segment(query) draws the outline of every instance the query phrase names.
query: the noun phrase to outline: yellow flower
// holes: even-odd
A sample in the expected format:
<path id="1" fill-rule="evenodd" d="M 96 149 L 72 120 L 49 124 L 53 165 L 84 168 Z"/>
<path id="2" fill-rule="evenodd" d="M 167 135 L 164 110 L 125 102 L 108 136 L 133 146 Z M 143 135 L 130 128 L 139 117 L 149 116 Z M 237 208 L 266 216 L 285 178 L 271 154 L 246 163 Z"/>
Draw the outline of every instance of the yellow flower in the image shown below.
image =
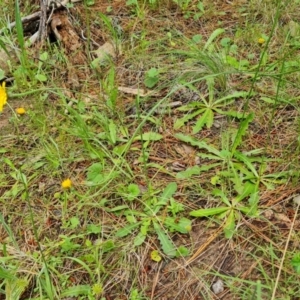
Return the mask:
<path id="1" fill-rule="evenodd" d="M 4 111 L 3 110 L 3 106 L 7 103 L 7 95 L 5 85 L 6 84 L 4 80 L 2 83 L 2 85 L 0 85 L 0 112 Z"/>
<path id="2" fill-rule="evenodd" d="M 65 179 L 61 184 L 62 188 L 67 189 L 71 188 L 72 184 L 72 181 L 69 179 Z"/>
<path id="3" fill-rule="evenodd" d="M 18 108 L 17 107 L 16 112 L 17 114 L 22 115 L 26 113 L 26 110 L 22 107 Z"/>
<path id="4" fill-rule="evenodd" d="M 151 260 L 155 261 L 156 262 L 160 262 L 162 258 L 159 254 L 158 250 L 153 250 L 152 252 L 151 250 L 150 256 Z"/>
<path id="5" fill-rule="evenodd" d="M 265 43 L 265 39 L 263 38 L 259 38 L 258 41 L 258 43 L 262 45 L 263 44 Z"/>

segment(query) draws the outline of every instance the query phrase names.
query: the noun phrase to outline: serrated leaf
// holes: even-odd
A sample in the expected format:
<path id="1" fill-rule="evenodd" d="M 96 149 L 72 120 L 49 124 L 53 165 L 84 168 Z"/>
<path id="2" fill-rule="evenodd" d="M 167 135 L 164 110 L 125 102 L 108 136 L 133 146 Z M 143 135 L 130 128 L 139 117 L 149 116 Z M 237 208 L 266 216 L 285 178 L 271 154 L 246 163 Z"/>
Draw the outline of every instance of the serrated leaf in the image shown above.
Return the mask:
<path id="1" fill-rule="evenodd" d="M 141 135 L 136 136 L 134 139 L 136 142 L 136 140 L 149 141 L 156 141 L 161 140 L 163 136 L 161 134 L 154 132 L 146 132 Z"/>
<path id="2" fill-rule="evenodd" d="M 203 170 L 198 166 L 194 166 L 189 168 L 184 171 L 179 172 L 176 174 L 176 178 L 179 179 L 187 179 L 193 176 L 194 175 L 199 175 Z"/>
<path id="3" fill-rule="evenodd" d="M 246 116 L 242 113 L 235 111 L 230 110 L 226 111 L 220 109 L 214 108 L 214 111 L 220 114 L 236 118 L 241 119 L 245 117 Z"/>
<path id="4" fill-rule="evenodd" d="M 231 94 L 224 97 L 220 98 L 215 101 L 214 100 L 214 104 L 221 104 L 221 103 L 226 101 L 227 104 L 229 104 L 233 101 L 230 100 L 233 100 L 237 98 L 244 98 L 248 96 L 248 92 L 235 92 Z M 231 101 L 228 101 L 229 100 Z"/>
<path id="5" fill-rule="evenodd" d="M 175 135 L 175 137 L 184 142 L 189 143 L 193 146 L 196 146 L 201 149 L 205 149 L 209 152 L 215 154 L 215 155 L 220 157 L 221 156 L 219 151 L 211 145 L 209 145 L 205 142 L 204 141 L 200 141 L 190 136 L 185 135 L 181 133 L 179 133 Z"/>
<path id="6" fill-rule="evenodd" d="M 215 208 L 211 208 L 195 210 L 190 212 L 190 216 L 199 217 L 206 217 L 220 214 L 225 212 L 231 209 L 230 207 L 217 207 Z"/>
<path id="7" fill-rule="evenodd" d="M 155 222 L 153 222 L 154 228 L 158 237 L 159 240 L 164 253 L 169 256 L 172 257 L 173 257 L 176 255 L 176 251 L 175 246 L 168 236 L 165 233 L 161 228 L 159 224 Z"/>
<path id="8" fill-rule="evenodd" d="M 172 182 L 167 185 L 167 186 L 164 190 L 161 196 L 160 197 L 160 201 L 165 202 L 163 203 L 167 203 L 168 200 L 173 196 L 177 189 L 177 185 L 176 182 Z"/>
<path id="9" fill-rule="evenodd" d="M 197 121 L 193 128 L 193 134 L 195 134 L 199 132 L 203 127 L 203 126 L 209 122 L 210 113 L 212 113 L 213 112 L 209 109 L 206 109 L 204 113 Z"/>
<path id="10" fill-rule="evenodd" d="M 242 137 L 246 134 L 249 124 L 254 118 L 254 114 L 252 113 L 250 113 L 240 124 L 238 131 L 235 137 L 235 139 L 231 148 L 231 153 L 234 153 L 237 147 L 241 144 L 242 140 Z"/>
<path id="11" fill-rule="evenodd" d="M 129 224 L 127 225 L 117 231 L 116 234 L 117 237 L 124 237 L 128 235 L 129 234 L 140 225 L 140 222 L 137 223 L 131 224 Z"/>
<path id="12" fill-rule="evenodd" d="M 186 122 L 192 119 L 196 116 L 202 113 L 205 109 L 205 108 L 198 110 L 192 113 L 189 113 L 183 117 L 177 120 L 176 121 L 174 125 L 174 129 L 178 129 L 182 127 Z"/>
<path id="13" fill-rule="evenodd" d="M 219 28 L 215 30 L 214 29 L 213 33 L 212 33 L 204 46 L 204 48 L 202 49 L 206 50 L 218 36 L 225 32 L 225 30 L 221 28 Z"/>

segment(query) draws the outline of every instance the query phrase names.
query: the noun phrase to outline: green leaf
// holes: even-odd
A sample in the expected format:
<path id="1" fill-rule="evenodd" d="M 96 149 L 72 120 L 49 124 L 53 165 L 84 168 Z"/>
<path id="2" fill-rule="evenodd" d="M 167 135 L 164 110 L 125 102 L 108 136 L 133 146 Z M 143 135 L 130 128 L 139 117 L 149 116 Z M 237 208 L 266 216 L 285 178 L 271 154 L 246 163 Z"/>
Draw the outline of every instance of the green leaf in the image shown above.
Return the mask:
<path id="1" fill-rule="evenodd" d="M 198 34 L 197 34 L 193 36 L 192 39 L 194 43 L 198 44 L 202 39 L 202 35 Z"/>
<path id="2" fill-rule="evenodd" d="M 117 237 L 124 237 L 131 233 L 131 232 L 139 226 L 140 226 L 140 222 L 136 222 L 138 223 L 130 224 L 129 224 L 122 228 L 117 231 L 116 234 Z"/>
<path id="3" fill-rule="evenodd" d="M 140 193 L 140 189 L 139 189 L 138 185 L 134 184 L 129 184 L 129 186 L 127 188 L 128 194 L 126 196 L 127 199 L 131 201 L 137 198 L 137 197 Z"/>
<path id="4" fill-rule="evenodd" d="M 70 220 L 70 228 L 73 229 L 77 227 L 80 223 L 79 218 L 77 217 L 72 217 Z"/>
<path id="5" fill-rule="evenodd" d="M 179 133 L 175 135 L 175 137 L 182 141 L 187 142 L 185 143 L 189 143 L 193 146 L 196 146 L 201 149 L 205 149 L 209 152 L 215 154 L 215 155 L 220 157 L 221 155 L 219 151 L 217 149 L 203 141 L 200 141 L 190 136 L 185 135 L 181 133 Z"/>
<path id="6" fill-rule="evenodd" d="M 177 185 L 176 182 L 172 182 L 167 185 L 167 186 L 164 190 L 161 196 L 160 197 L 159 202 L 163 202 L 165 205 L 169 199 L 173 196 L 177 189 Z"/>
<path id="7" fill-rule="evenodd" d="M 239 127 L 238 131 L 235 137 L 235 139 L 231 148 L 231 153 L 233 153 L 235 152 L 237 147 L 241 144 L 242 140 L 242 138 L 245 134 L 247 131 L 249 124 L 254 118 L 254 114 L 252 113 L 250 113 L 241 123 Z"/>
<path id="8" fill-rule="evenodd" d="M 224 229 L 225 237 L 229 239 L 230 238 L 234 235 L 235 225 L 235 211 L 233 210 L 232 209 L 228 216 L 226 222 L 224 226 Z"/>
<path id="9" fill-rule="evenodd" d="M 227 211 L 231 209 L 230 207 L 217 207 L 215 208 L 211 208 L 195 210 L 190 212 L 190 216 L 199 217 L 206 217 L 220 214 Z"/>
<path id="10" fill-rule="evenodd" d="M 105 241 L 101 246 L 101 249 L 103 253 L 106 253 L 111 251 L 115 248 L 115 244 L 113 240 L 109 240 Z"/>
<path id="11" fill-rule="evenodd" d="M 141 232 L 139 232 L 137 236 L 135 238 L 133 242 L 134 246 L 139 246 L 144 243 L 145 239 L 146 239 L 146 235 L 145 235 Z"/>
<path id="12" fill-rule="evenodd" d="M 201 109 L 196 111 L 192 113 L 189 113 L 183 117 L 179 119 L 177 119 L 174 125 L 174 129 L 178 129 L 182 127 L 186 122 L 192 119 L 196 116 L 200 114 L 205 111 L 205 108 L 203 108 Z"/>
<path id="13" fill-rule="evenodd" d="M 297 274 L 300 274 L 300 252 L 297 252 L 293 257 L 291 261 L 291 265 L 292 265 L 294 269 Z"/>
<path id="14" fill-rule="evenodd" d="M 136 223 L 137 221 L 135 216 L 131 214 L 126 214 L 126 218 L 129 223 Z M 131 213 L 131 212 L 132 211 L 128 212 Z"/>
<path id="15" fill-rule="evenodd" d="M 87 170 L 87 180 L 92 182 L 93 184 L 97 184 L 104 180 L 103 171 L 103 167 L 101 163 L 93 163 Z"/>
<path id="16" fill-rule="evenodd" d="M 240 119 L 245 117 L 243 113 L 238 112 L 229 110 L 230 111 L 224 111 L 220 109 L 215 109 L 217 108 L 213 109 L 220 114 L 228 116 L 235 118 L 236 118 Z"/>
<path id="17" fill-rule="evenodd" d="M 257 209 L 259 201 L 260 197 L 259 199 L 258 185 L 257 185 L 255 190 L 251 195 L 248 201 L 248 202 L 250 205 L 250 210 L 247 214 L 250 216 L 256 216 L 257 214 Z"/>
<path id="18" fill-rule="evenodd" d="M 43 74 L 36 74 L 35 77 L 38 81 L 42 82 L 46 82 L 47 81 L 47 77 Z"/>
<path id="19" fill-rule="evenodd" d="M 184 218 L 180 218 L 177 222 L 177 218 L 175 217 L 167 217 L 164 222 L 164 226 L 165 224 L 172 232 L 177 231 L 175 232 L 185 233 L 183 234 L 190 232 L 191 230 L 191 220 L 188 219 L 183 217 Z"/>
<path id="20" fill-rule="evenodd" d="M 187 179 L 193 176 L 194 175 L 199 175 L 203 172 L 210 170 L 210 169 L 215 167 L 220 164 L 218 163 L 214 164 L 206 165 L 200 167 L 198 166 L 197 165 L 186 169 L 187 170 L 179 172 L 176 174 L 176 178 L 179 179 Z"/>
<path id="21" fill-rule="evenodd" d="M 154 228 L 155 230 L 161 245 L 164 253 L 169 256 L 172 257 L 176 256 L 176 251 L 175 246 L 168 236 L 165 233 L 161 228 L 159 224 L 155 222 L 153 222 Z"/>
<path id="22" fill-rule="evenodd" d="M 98 226 L 94 224 L 88 224 L 87 227 L 87 231 L 88 233 L 97 234 L 101 233 L 101 227 L 99 224 Z"/>
<path id="23" fill-rule="evenodd" d="M 156 141 L 161 140 L 163 136 L 161 134 L 153 132 L 147 132 L 137 136 L 134 139 L 134 141 L 138 140 L 147 141 Z"/>
<path id="24" fill-rule="evenodd" d="M 259 176 L 257 172 L 250 159 L 245 155 L 238 151 L 235 151 L 234 153 L 234 157 L 237 158 L 237 159 L 245 164 L 253 174 L 254 176 L 258 178 Z"/>
<path id="25" fill-rule="evenodd" d="M 106 211 L 111 212 L 116 212 L 128 209 L 128 206 L 126 205 L 120 205 L 115 207 L 114 207 L 110 209 L 108 208 L 106 208 Z"/>
<path id="26" fill-rule="evenodd" d="M 91 289 L 90 285 L 76 285 L 69 288 L 68 288 L 61 292 L 60 296 L 61 298 L 70 297 L 76 297 L 80 296 L 87 295 L 90 293 Z"/>
<path id="27" fill-rule="evenodd" d="M 144 83 L 148 88 L 152 88 L 158 83 L 159 79 L 159 71 L 155 68 L 151 68 L 151 69 L 147 71 L 145 81 L 144 79 Z"/>
<path id="28" fill-rule="evenodd" d="M 184 211 L 184 205 L 181 203 L 174 200 L 174 198 L 171 198 L 170 201 L 170 203 L 167 208 L 168 208 L 168 211 L 172 213 L 174 216 L 179 212 Z"/>
<path id="29" fill-rule="evenodd" d="M 208 126 L 209 121 L 210 122 L 213 121 L 213 113 L 211 109 L 206 109 L 204 113 L 197 121 L 194 127 L 193 128 L 193 134 L 195 134 L 199 132 L 206 123 L 208 128 Z M 210 126 L 211 127 L 212 123 Z"/>
<path id="30" fill-rule="evenodd" d="M 5 269 L 0 266 L 0 278 L 10 280 L 16 280 L 17 278 L 9 271 Z"/>
<path id="31" fill-rule="evenodd" d="M 211 128 L 213 124 L 214 120 L 214 113 L 212 109 L 209 109 L 208 111 L 207 120 L 206 124 L 207 128 Z"/>
<path id="32" fill-rule="evenodd" d="M 225 194 L 224 193 L 224 192 L 219 189 L 214 189 L 212 192 L 213 195 L 216 196 L 220 197 L 223 202 L 224 203 L 229 206 L 231 206 L 231 204 L 229 200 Z"/>
<path id="33" fill-rule="evenodd" d="M 237 98 L 244 98 L 248 96 L 248 92 L 235 92 L 231 94 L 224 97 L 220 98 L 215 101 L 214 102 L 215 106 L 217 104 L 222 104 L 220 103 L 226 102 L 228 104 L 232 102 L 227 100 L 233 100 Z"/>
<path id="34" fill-rule="evenodd" d="M 115 144 L 117 139 L 117 131 L 115 123 L 111 120 L 109 122 L 109 132 L 111 140 L 112 143 Z"/>
<path id="35" fill-rule="evenodd" d="M 250 195 L 257 192 L 257 186 L 254 184 L 250 182 L 246 182 L 243 187 L 243 189 L 242 193 L 238 195 L 235 199 L 235 203 L 237 203 L 239 202 Z"/>
<path id="36" fill-rule="evenodd" d="M 85 2 L 87 6 L 91 6 L 95 4 L 95 1 L 93 0 L 85 0 Z"/>
<path id="37" fill-rule="evenodd" d="M 218 36 L 225 32 L 225 30 L 220 28 L 215 30 L 214 29 L 213 33 L 212 33 L 204 46 L 204 48 L 202 49 L 206 50 L 207 50 L 207 49 L 213 42 Z"/>
<path id="38" fill-rule="evenodd" d="M 148 219 L 143 220 L 140 230 L 141 233 L 146 236 L 148 232 L 149 227 L 151 223 L 151 221 L 148 217 Z"/>
<path id="39" fill-rule="evenodd" d="M 189 249 L 183 246 L 179 246 L 176 251 L 176 255 L 177 259 L 179 257 L 185 257 L 189 256 L 190 252 L 189 254 Z"/>

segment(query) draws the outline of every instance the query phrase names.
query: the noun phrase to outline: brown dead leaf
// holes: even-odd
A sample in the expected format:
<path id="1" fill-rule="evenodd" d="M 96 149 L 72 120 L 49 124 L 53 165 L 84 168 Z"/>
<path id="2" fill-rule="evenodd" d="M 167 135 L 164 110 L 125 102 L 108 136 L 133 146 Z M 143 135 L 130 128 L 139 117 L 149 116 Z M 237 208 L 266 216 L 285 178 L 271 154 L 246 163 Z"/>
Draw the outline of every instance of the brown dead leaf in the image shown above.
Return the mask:
<path id="1" fill-rule="evenodd" d="M 97 49 L 98 50 L 93 51 L 96 55 L 99 60 L 100 63 L 106 61 L 108 56 L 110 56 L 113 58 L 117 57 L 116 56 L 115 46 L 111 43 L 109 42 L 107 42 L 105 43 Z"/>

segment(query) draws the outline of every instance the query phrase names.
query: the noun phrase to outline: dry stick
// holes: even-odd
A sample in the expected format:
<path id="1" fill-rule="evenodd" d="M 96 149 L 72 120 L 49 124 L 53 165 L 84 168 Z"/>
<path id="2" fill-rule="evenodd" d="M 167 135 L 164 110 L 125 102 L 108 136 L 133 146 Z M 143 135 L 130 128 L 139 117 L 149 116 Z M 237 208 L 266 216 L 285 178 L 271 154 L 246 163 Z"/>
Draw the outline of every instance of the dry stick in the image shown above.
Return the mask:
<path id="1" fill-rule="evenodd" d="M 43 41 L 47 34 L 47 0 L 40 0 L 40 5 L 41 9 L 40 20 L 38 34 L 38 39 L 41 43 Z"/>
<path id="2" fill-rule="evenodd" d="M 21 17 L 21 22 L 24 23 L 28 23 L 28 22 L 36 20 L 40 18 L 41 13 L 40 11 L 35 13 L 34 13 L 30 15 L 26 16 L 22 18 Z M 16 26 L 16 22 L 11 22 L 13 23 L 8 24 L 8 26 L 0 30 L 0 34 L 4 32 L 7 28 L 10 29 L 11 29 Z"/>
<path id="3" fill-rule="evenodd" d="M 271 300 L 274 300 L 275 298 L 278 285 L 281 273 L 282 267 L 283 269 L 283 265 L 285 258 L 285 256 L 287 251 L 288 245 L 290 241 L 293 229 L 300 205 L 300 196 L 296 196 L 294 199 L 294 202 L 297 203 L 297 207 L 289 233 L 286 243 L 285 247 L 279 268 L 279 269 L 276 280 Z"/>
<path id="4" fill-rule="evenodd" d="M 199 257 L 200 254 L 211 244 L 213 240 L 217 238 L 222 231 L 223 230 L 223 226 L 220 226 L 207 240 L 194 254 L 193 256 L 186 261 L 184 267 L 188 266 L 189 264 Z"/>
<path id="5" fill-rule="evenodd" d="M 155 291 L 159 278 L 160 272 L 162 265 L 161 263 L 159 267 L 159 268 L 153 282 L 151 293 L 151 298 L 149 299 L 153 300 Z"/>

